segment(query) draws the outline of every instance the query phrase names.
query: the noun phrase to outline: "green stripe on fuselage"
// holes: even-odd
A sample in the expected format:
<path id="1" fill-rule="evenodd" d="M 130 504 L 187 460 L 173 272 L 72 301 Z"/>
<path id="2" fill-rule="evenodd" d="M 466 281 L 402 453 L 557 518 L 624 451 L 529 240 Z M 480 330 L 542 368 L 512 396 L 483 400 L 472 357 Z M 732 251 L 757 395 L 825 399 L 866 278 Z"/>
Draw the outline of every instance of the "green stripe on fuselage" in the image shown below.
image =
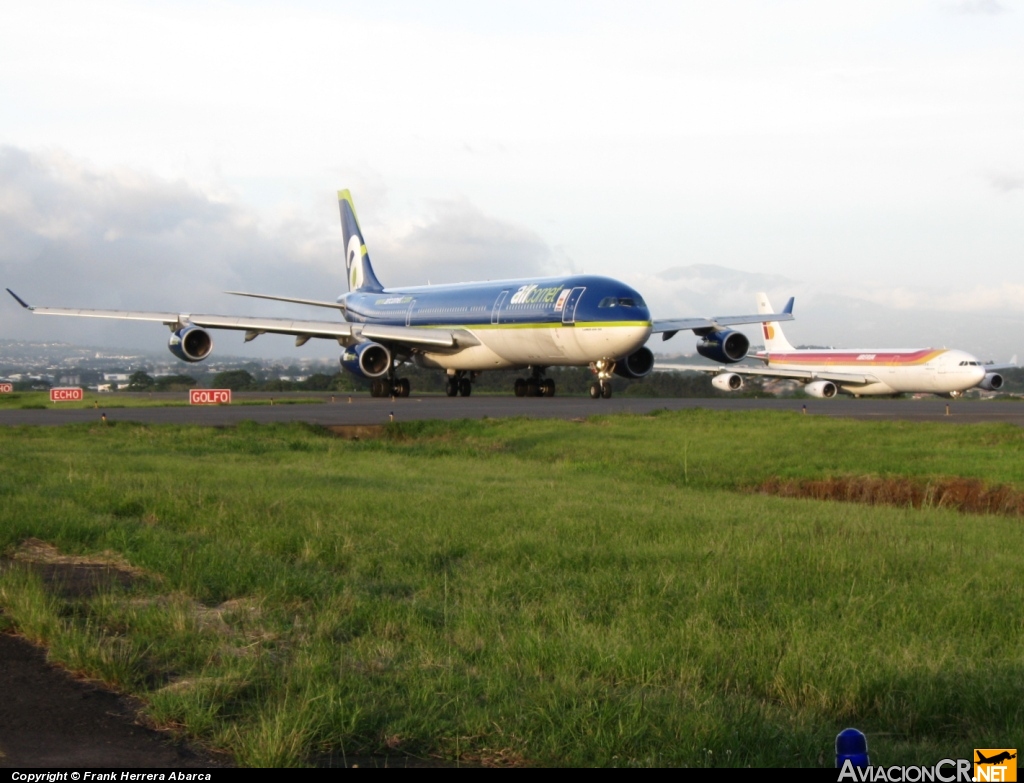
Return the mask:
<path id="1" fill-rule="evenodd" d="M 489 323 L 475 324 L 410 324 L 408 328 L 427 329 L 454 329 L 477 330 L 516 329 L 546 329 L 566 327 L 580 328 L 651 327 L 652 323 L 648 321 L 608 321 L 606 322 L 586 322 L 564 323 L 558 322 L 536 323 L 516 323 L 494 324 Z M 365 326 L 397 326 L 400 324 L 372 321 L 367 321 L 359 324 Z"/>

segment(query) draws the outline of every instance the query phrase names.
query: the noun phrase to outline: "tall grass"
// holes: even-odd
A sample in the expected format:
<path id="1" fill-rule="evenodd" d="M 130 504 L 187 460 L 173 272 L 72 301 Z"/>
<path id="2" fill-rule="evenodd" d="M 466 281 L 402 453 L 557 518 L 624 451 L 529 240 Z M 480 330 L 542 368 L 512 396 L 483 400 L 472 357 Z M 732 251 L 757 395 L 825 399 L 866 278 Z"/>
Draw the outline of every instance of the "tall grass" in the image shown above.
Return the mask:
<path id="1" fill-rule="evenodd" d="M 828 765 L 836 731 L 855 724 L 871 736 L 873 757 L 887 763 L 926 763 L 971 750 L 980 738 L 1005 743 L 1024 734 L 1024 590 L 1019 579 L 1024 534 L 1019 520 L 934 509 L 895 509 L 759 496 L 736 492 L 772 477 L 811 478 L 845 475 L 978 477 L 1024 487 L 1023 434 L 1016 428 L 861 423 L 777 414 L 721 414 L 689 411 L 645 417 L 598 418 L 583 423 L 527 420 L 411 424 L 392 427 L 381 441 L 342 441 L 311 427 L 245 425 L 229 430 L 132 426 L 1 431 L 0 547 L 35 535 L 74 553 L 113 550 L 152 576 L 134 586 L 60 604 L 18 570 L 0 576 L 0 602 L 11 621 L 36 632 L 66 664 L 106 671 L 67 639 L 85 640 L 110 661 L 108 678 L 146 698 L 152 717 L 233 752 L 243 764 L 307 764 L 323 755 L 408 754 L 487 763 L 531 762 L 585 765 Z"/>

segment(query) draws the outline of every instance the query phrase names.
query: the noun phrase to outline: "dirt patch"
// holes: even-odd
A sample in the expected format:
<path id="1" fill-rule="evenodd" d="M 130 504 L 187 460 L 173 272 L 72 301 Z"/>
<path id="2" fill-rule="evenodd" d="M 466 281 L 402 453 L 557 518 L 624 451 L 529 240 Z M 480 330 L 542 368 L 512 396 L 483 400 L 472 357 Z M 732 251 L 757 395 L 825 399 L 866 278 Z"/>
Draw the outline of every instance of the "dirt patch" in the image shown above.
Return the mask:
<path id="1" fill-rule="evenodd" d="M 31 537 L 16 548 L 9 559 L 37 574 L 49 591 L 66 599 L 88 597 L 115 584 L 128 589 L 147 576 L 143 570 L 132 566 L 119 555 L 112 552 L 104 552 L 97 555 L 83 556 L 62 554 L 55 546 Z"/>
<path id="2" fill-rule="evenodd" d="M 755 492 L 785 497 L 921 508 L 949 508 L 965 513 L 992 514 L 1011 516 L 1024 516 L 1024 493 L 1004 485 L 988 486 L 982 480 L 961 478 L 939 479 L 925 482 L 902 478 L 858 477 L 843 477 L 818 480 L 790 480 L 773 477 L 754 488 Z"/>
<path id="3" fill-rule="evenodd" d="M 326 427 L 327 430 L 339 437 L 350 440 L 360 440 L 375 439 L 383 437 L 385 433 L 385 427 L 382 425 L 335 425 Z"/>

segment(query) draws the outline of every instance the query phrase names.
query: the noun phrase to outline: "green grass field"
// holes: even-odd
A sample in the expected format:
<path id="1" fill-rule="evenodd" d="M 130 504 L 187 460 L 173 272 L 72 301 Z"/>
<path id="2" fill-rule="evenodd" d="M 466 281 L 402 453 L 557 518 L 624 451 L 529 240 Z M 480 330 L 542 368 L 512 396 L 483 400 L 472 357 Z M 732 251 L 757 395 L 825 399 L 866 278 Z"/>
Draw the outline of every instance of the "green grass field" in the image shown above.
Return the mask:
<path id="1" fill-rule="evenodd" d="M 875 764 L 930 764 L 983 747 L 1012 746 L 1024 733 L 1024 527 L 1021 518 L 768 497 L 749 491 L 769 477 L 898 476 L 922 481 L 960 475 L 1024 489 L 1024 431 L 1015 427 L 861 422 L 775 413 L 688 412 L 596 418 L 583 422 L 516 420 L 393 424 L 383 440 L 345 441 L 313 427 L 244 425 L 234 429 L 90 425 L 0 430 L 0 548 L 12 554 L 25 539 L 39 538 L 70 554 L 111 557 L 143 574 L 129 587 L 113 586 L 85 599 L 59 599 L 25 568 L 7 568 L 0 577 L 0 621 L 49 646 L 51 658 L 143 697 L 151 718 L 234 754 L 242 765 L 310 764 L 328 757 L 408 754 L 470 763 L 596 765 L 831 766 L 834 734 L 850 724 L 867 732 Z"/>

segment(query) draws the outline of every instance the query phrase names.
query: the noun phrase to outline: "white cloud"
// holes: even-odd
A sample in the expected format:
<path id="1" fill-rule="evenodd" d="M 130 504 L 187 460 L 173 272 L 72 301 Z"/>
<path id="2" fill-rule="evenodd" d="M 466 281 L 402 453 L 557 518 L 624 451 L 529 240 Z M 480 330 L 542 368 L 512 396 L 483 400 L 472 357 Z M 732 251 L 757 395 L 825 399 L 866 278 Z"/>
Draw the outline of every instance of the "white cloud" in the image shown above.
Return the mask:
<path id="1" fill-rule="evenodd" d="M 538 235 L 526 228 L 487 216 L 467 201 L 432 200 L 425 205 L 429 211 L 373 243 L 370 249 L 378 276 L 388 285 L 413 285 L 462 282 L 550 275 L 564 270 L 556 268 L 553 251 Z M 387 265 L 396 267 L 392 273 L 379 259 L 387 259 Z"/>
<path id="2" fill-rule="evenodd" d="M 1008 11 L 1007 7 L 1002 3 L 997 0 L 961 0 L 946 6 L 957 13 L 969 14 L 992 15 L 1002 14 Z"/>
<path id="3" fill-rule="evenodd" d="M 323 212 L 331 217 L 315 223 L 298 211 L 272 223 L 244 203 L 213 196 L 191 185 L 131 169 L 105 169 L 83 163 L 62 152 L 33 153 L 12 146 L 0 147 L 0 270 L 5 284 L 36 305 L 271 314 L 310 315 L 300 307 L 223 296 L 224 289 L 331 299 L 344 291 L 337 206 Z M 467 201 L 430 201 L 425 212 L 400 222 L 372 221 L 372 231 L 363 226 L 378 273 L 387 285 L 412 285 L 553 273 L 554 253 L 534 232 L 485 215 Z M 145 325 L 28 317 L 11 302 L 0 310 L 0 324 L 6 337 L 39 337 L 138 346 L 141 334 L 151 341 L 153 330 Z M 368 193 L 371 206 L 383 204 L 381 191 Z M 266 347 L 275 355 L 282 353 L 278 345 Z"/>
<path id="4" fill-rule="evenodd" d="M 711 279 L 666 280 L 657 274 L 668 267 L 708 264 L 794 280 L 805 305 L 814 292 L 865 292 L 860 304 L 905 314 L 897 289 L 956 306 L 963 291 L 1024 285 L 1024 224 L 1020 219 L 1024 114 L 1024 18 L 1009 0 L 871 0 L 842 4 L 806 0 L 620 4 L 564 0 L 475 3 L 461 0 L 275 4 L 41 0 L 6 8 L 0 37 L 0 142 L 33 158 L 18 184 L 0 183 L 1 261 L 9 282 L 97 305 L 234 307 L 217 293 L 223 288 L 263 289 L 330 299 L 341 281 L 334 189 L 352 188 L 381 279 L 392 284 L 580 270 L 630 279 L 664 314 L 748 310 L 747 285 L 731 278 L 723 299 Z M 50 271 L 32 276 L 25 258 Z"/>
<path id="5" fill-rule="evenodd" d="M 1024 175 L 1012 173 L 991 174 L 989 180 L 993 188 L 1002 193 L 1009 193 L 1018 190 L 1024 189 Z"/>
<path id="6" fill-rule="evenodd" d="M 790 296 L 796 296 L 795 321 L 785 326 L 786 334 L 794 344 L 846 347 L 956 347 L 976 353 L 978 357 L 1004 359 L 1024 349 L 1024 285 L 977 284 L 955 294 L 935 285 L 925 284 L 911 288 L 852 282 L 841 288 L 820 279 L 793 280 L 779 275 L 751 274 L 709 264 L 667 269 L 659 275 L 630 280 L 645 295 L 655 317 L 755 313 L 755 293 L 764 290 L 775 308 L 781 308 Z M 650 344 L 655 350 L 669 352 L 692 352 L 695 340 L 686 333 L 664 344 L 657 337 Z M 756 344 L 759 339 L 756 327 L 740 327 Z"/>

